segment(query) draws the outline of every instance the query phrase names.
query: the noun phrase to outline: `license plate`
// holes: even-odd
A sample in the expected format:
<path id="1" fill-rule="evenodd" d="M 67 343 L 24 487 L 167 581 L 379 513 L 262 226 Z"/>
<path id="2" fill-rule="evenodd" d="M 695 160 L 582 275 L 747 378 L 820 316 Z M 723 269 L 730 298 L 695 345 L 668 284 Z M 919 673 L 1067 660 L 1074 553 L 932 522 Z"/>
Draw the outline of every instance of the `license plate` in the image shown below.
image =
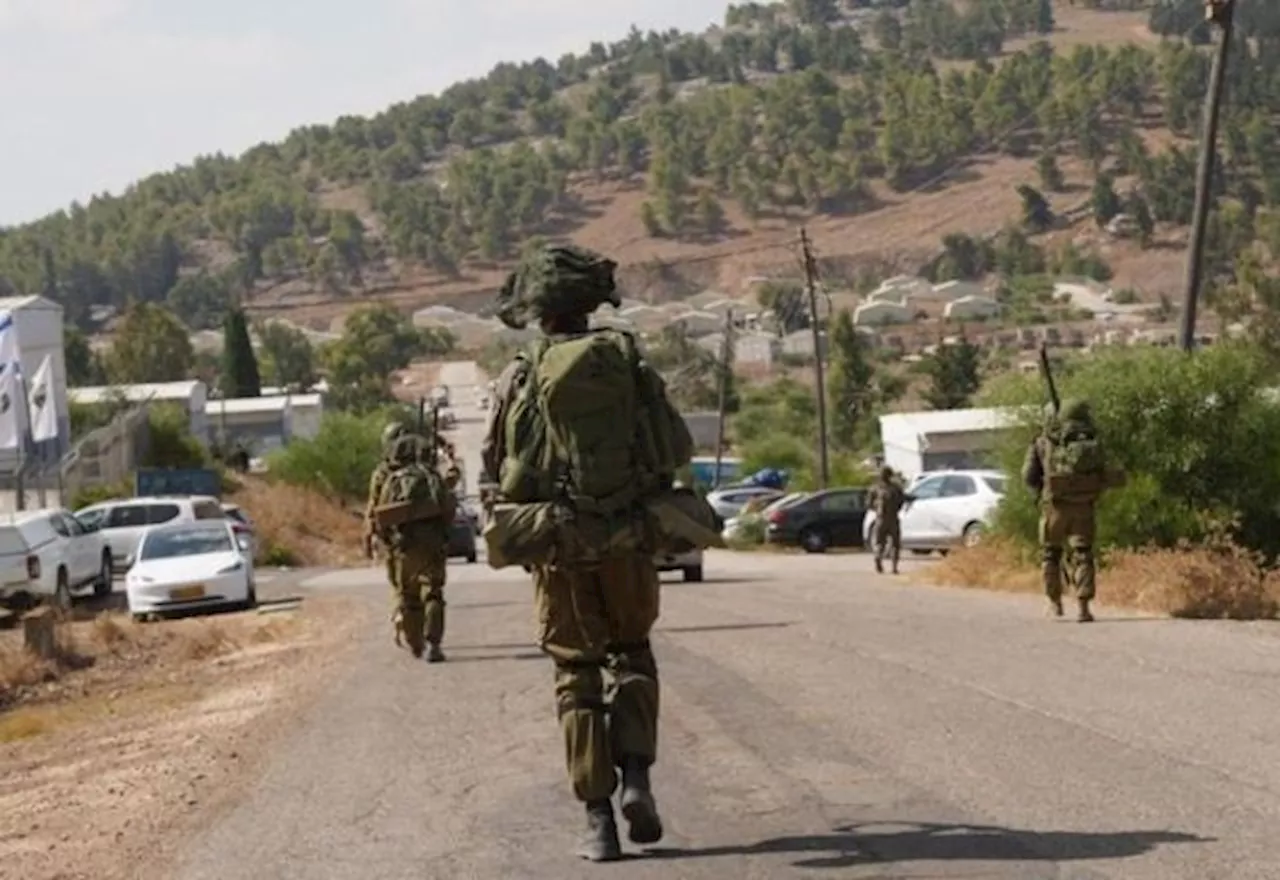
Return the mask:
<path id="1" fill-rule="evenodd" d="M 192 600 L 202 598 L 205 594 L 205 588 L 201 585 L 193 586 L 176 589 L 170 591 L 170 598 L 175 601 Z"/>

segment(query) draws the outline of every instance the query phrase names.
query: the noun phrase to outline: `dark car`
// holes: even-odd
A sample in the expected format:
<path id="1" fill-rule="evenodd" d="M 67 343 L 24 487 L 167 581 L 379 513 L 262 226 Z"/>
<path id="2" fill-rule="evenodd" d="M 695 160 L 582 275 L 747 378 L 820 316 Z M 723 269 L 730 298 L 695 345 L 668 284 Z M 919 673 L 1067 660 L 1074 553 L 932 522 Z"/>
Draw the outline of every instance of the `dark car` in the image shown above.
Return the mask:
<path id="1" fill-rule="evenodd" d="M 477 559 L 477 546 L 475 522 L 463 506 L 459 505 L 455 514 L 448 543 L 448 558 L 464 557 L 468 563 L 475 563 Z"/>
<path id="2" fill-rule="evenodd" d="M 864 547 L 862 524 L 868 507 L 868 490 L 860 488 L 838 488 L 815 492 L 785 506 L 771 510 L 767 515 L 766 538 L 768 543 L 786 546 L 799 546 L 810 553 L 820 553 L 831 547 Z"/>

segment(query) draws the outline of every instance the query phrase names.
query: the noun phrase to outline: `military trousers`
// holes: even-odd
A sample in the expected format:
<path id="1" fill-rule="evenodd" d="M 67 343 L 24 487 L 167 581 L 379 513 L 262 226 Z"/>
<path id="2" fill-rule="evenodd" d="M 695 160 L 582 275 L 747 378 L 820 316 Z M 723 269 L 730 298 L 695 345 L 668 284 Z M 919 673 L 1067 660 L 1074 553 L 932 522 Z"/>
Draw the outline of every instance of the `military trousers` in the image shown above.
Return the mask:
<path id="1" fill-rule="evenodd" d="M 888 544 L 892 544 L 891 560 L 894 572 L 898 568 L 901 550 L 901 522 L 895 515 L 894 517 L 882 520 L 878 516 L 873 526 L 873 537 L 875 553 L 877 564 L 885 559 L 888 549 Z"/>
<path id="2" fill-rule="evenodd" d="M 534 568 L 539 647 L 554 660 L 556 708 L 564 739 L 567 770 L 575 797 L 584 802 L 608 799 L 618 785 L 616 769 L 629 760 L 648 766 L 656 759 L 659 689 L 657 668 L 649 637 L 659 612 L 659 578 L 651 556 L 627 555 L 607 559 L 594 568 Z"/>
<path id="3" fill-rule="evenodd" d="M 1064 552 L 1070 548 L 1074 568 L 1072 579 L 1078 599 L 1088 601 L 1094 599 L 1096 592 L 1096 566 L 1094 554 L 1094 545 L 1096 529 L 1095 502 L 1063 502 L 1047 501 L 1042 503 L 1039 527 L 1039 536 L 1042 553 L 1042 572 L 1045 591 L 1050 600 L 1060 601 L 1063 590 Z"/>
<path id="4" fill-rule="evenodd" d="M 442 641 L 445 628 L 445 606 L 444 589 L 446 581 L 447 557 L 444 548 L 411 546 L 405 549 L 392 549 L 389 554 L 388 565 L 397 618 L 403 635 L 411 648 L 421 650 L 425 643 L 438 645 Z"/>

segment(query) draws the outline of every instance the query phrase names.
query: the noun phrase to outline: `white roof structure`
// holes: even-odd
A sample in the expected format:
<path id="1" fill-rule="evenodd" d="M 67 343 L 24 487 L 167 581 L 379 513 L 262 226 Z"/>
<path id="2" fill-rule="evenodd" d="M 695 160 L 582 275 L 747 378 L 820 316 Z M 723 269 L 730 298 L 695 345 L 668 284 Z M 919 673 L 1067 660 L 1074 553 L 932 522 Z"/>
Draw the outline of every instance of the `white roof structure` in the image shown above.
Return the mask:
<path id="1" fill-rule="evenodd" d="M 132 403 L 143 402 L 149 400 L 166 401 L 189 400 L 204 390 L 204 383 L 198 380 L 176 382 L 72 388 L 67 388 L 68 400 L 78 404 L 92 404 L 104 402 L 120 397 Z"/>
<path id="2" fill-rule="evenodd" d="M 283 413 L 291 407 L 293 398 L 281 396 L 265 397 L 218 399 L 208 400 L 205 407 L 206 414 L 211 417 L 221 416 L 224 412 L 228 415 L 235 415 L 257 413 Z"/>
<path id="3" fill-rule="evenodd" d="M 894 433 L 900 436 L 908 433 L 920 436 L 967 433 L 1008 429 L 1019 424 L 1017 410 L 1009 407 L 996 408 L 975 408 L 886 414 L 879 417 L 885 431 L 894 428 Z"/>

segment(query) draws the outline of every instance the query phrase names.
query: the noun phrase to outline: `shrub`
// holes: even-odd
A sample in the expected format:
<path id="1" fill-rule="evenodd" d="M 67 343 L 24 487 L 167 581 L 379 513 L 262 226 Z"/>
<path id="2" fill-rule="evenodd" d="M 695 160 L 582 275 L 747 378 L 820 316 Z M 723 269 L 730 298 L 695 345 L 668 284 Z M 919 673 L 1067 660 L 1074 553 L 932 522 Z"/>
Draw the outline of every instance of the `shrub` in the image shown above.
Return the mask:
<path id="1" fill-rule="evenodd" d="M 182 408 L 172 404 L 152 404 L 148 410 L 149 443 L 143 461 L 145 467 L 174 468 L 199 468 L 209 465 L 209 455 L 204 445 L 191 434 L 188 415 Z"/>
<path id="2" fill-rule="evenodd" d="M 1115 464 L 1127 472 L 1128 484 L 1105 495 L 1099 505 L 1099 547 L 1137 548 L 1152 544 L 1169 548 L 1181 540 L 1202 541 L 1225 525 L 1235 541 L 1274 557 L 1280 546 L 1280 410 L 1264 391 L 1271 376 L 1263 351 L 1243 343 L 1224 343 L 1189 356 L 1175 349 L 1145 348 L 1105 351 L 1074 364 L 1057 379 L 1062 397 L 1084 397 L 1092 406 L 1102 440 Z M 996 531 L 1025 543 L 1034 542 L 1037 516 L 1033 499 L 1018 477 L 1025 449 L 1037 429 L 1045 394 L 1036 376 L 1007 375 L 983 394 L 985 404 L 1022 406 L 1026 417 L 1001 448 L 1001 464 L 1015 477 L 996 517 Z"/>
<path id="3" fill-rule="evenodd" d="M 370 476 L 381 453 L 381 432 L 390 414 L 383 418 L 339 412 L 325 414 L 315 438 L 296 440 L 268 457 L 268 468 L 272 477 L 292 485 L 311 489 L 339 499 L 363 500 L 367 492 Z M 403 413 L 396 409 L 394 417 L 403 417 Z"/>

